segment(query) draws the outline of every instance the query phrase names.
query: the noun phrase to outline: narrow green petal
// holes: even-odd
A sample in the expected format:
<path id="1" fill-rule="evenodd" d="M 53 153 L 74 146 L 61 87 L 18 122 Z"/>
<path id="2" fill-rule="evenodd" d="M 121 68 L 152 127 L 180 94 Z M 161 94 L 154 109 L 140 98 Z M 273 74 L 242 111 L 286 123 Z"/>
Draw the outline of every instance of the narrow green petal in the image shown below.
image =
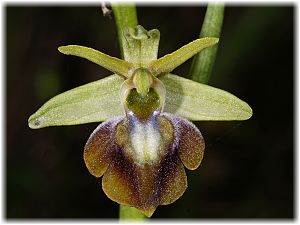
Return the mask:
<path id="1" fill-rule="evenodd" d="M 72 55 L 84 58 L 97 64 L 115 73 L 124 77 L 129 77 L 133 71 L 133 65 L 130 63 L 115 57 L 112 57 L 96 50 L 87 47 L 75 45 L 70 45 L 66 46 L 62 46 L 58 48 L 59 51 L 64 54 L 68 55 Z"/>
<path id="2" fill-rule="evenodd" d="M 152 73 L 154 76 L 158 75 L 162 73 L 168 73 L 170 72 L 177 67 L 196 54 L 202 50 L 217 43 L 218 43 L 219 38 L 214 38 L 206 37 L 208 38 L 203 38 L 195 40 L 172 53 L 164 56 L 154 61 L 150 64 L 149 69 Z"/>
<path id="3" fill-rule="evenodd" d="M 223 90 L 199 83 L 171 74 L 167 74 L 159 79 L 165 84 L 167 92 L 165 110 L 166 112 L 170 112 L 186 118 L 190 120 L 200 121 L 227 120 L 244 120 L 249 119 L 252 115 L 252 110 L 248 104 L 231 94 Z"/>
<path id="4" fill-rule="evenodd" d="M 122 115 L 122 107 L 121 107 L 119 94 L 121 85 L 124 80 L 115 74 L 108 77 L 73 89 L 58 95 L 54 97 L 47 102 L 36 112 L 28 119 L 29 127 L 35 129 L 51 126 L 68 125 L 72 125 L 103 121 L 112 117 Z"/>

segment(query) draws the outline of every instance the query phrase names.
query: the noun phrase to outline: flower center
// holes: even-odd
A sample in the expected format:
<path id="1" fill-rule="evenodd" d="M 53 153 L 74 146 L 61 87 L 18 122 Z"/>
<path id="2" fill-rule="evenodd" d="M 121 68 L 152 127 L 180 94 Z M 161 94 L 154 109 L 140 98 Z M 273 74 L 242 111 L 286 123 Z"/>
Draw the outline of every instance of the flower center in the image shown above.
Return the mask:
<path id="1" fill-rule="evenodd" d="M 148 69 L 144 68 L 137 68 L 131 77 L 124 81 L 121 88 L 120 98 L 125 114 L 128 116 L 129 113 L 133 113 L 139 120 L 144 121 L 150 118 L 154 111 L 158 109 L 158 113 L 162 112 L 165 102 L 166 90 L 163 83 L 159 79 L 155 77 L 150 73 Z"/>
<path id="2" fill-rule="evenodd" d="M 151 74 L 146 68 L 138 68 L 131 77 L 126 80 L 122 85 L 120 97 L 126 114 L 126 118 L 123 123 L 118 125 L 117 130 L 117 144 L 123 148 L 126 155 L 139 164 L 150 163 L 150 164 L 158 162 L 164 154 L 170 141 L 173 136 L 173 128 L 170 122 L 159 114 L 163 111 L 165 96 L 165 88 L 162 82 Z"/>

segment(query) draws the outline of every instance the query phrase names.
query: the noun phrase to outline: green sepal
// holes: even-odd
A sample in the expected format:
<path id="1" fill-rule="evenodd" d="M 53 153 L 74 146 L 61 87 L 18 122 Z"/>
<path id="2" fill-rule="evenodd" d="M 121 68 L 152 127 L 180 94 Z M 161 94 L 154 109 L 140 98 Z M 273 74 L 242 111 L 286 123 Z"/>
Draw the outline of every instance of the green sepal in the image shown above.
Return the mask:
<path id="1" fill-rule="evenodd" d="M 121 87 L 124 80 L 115 74 L 108 77 L 73 89 L 58 95 L 48 101 L 35 113 L 28 119 L 29 127 L 35 129 L 51 126 L 83 124 L 93 122 L 100 122 L 116 116 L 124 115 L 120 98 Z M 171 74 L 167 74 L 160 79 L 164 84 L 166 88 L 166 99 L 164 111 L 172 113 L 186 118 L 190 120 L 244 120 L 249 119 L 252 115 L 252 110 L 248 104 L 231 94 L 223 90 L 199 83 Z"/>
<path id="2" fill-rule="evenodd" d="M 123 115 L 122 107 L 120 103 L 120 99 L 119 94 L 121 85 L 125 80 L 116 75 L 112 75 L 105 78 L 73 89 L 60 94 L 54 97 L 48 101 L 29 118 L 28 123 L 30 128 L 35 129 L 51 126 L 68 125 L 72 125 L 104 121 L 115 116 Z"/>
<path id="3" fill-rule="evenodd" d="M 190 58 L 202 50 L 217 43 L 218 43 L 218 38 L 207 37 L 205 38 L 197 39 L 184 46 L 179 49 L 156 60 L 151 63 L 150 64 L 148 68 L 154 76 L 157 76 L 163 73 L 163 74 L 168 73 L 170 72 Z"/>
<path id="4" fill-rule="evenodd" d="M 157 59 L 158 49 L 160 37 L 160 33 L 159 30 L 155 29 L 148 31 L 144 29 L 140 24 L 134 28 L 128 27 L 124 29 L 124 38 L 125 40 L 123 44 L 124 50 L 124 59 L 129 62 L 134 64 L 136 68 L 144 67 L 148 66 L 150 62 Z"/>
<path id="5" fill-rule="evenodd" d="M 166 89 L 166 96 L 165 111 L 173 113 L 193 121 L 206 121 L 221 120 L 225 121 L 234 120 L 248 120 L 252 115 L 252 110 L 249 105 L 232 94 L 223 90 L 193 81 L 171 74 L 167 74 L 159 79 L 164 83 Z"/>
<path id="6" fill-rule="evenodd" d="M 132 64 L 130 63 L 115 57 L 110 56 L 94 49 L 82 46 L 76 45 L 68 45 L 66 46 L 62 46 L 57 49 L 62 53 L 67 55 L 71 55 L 81 57 L 93 62 L 121 76 L 129 78 L 134 69 Z"/>

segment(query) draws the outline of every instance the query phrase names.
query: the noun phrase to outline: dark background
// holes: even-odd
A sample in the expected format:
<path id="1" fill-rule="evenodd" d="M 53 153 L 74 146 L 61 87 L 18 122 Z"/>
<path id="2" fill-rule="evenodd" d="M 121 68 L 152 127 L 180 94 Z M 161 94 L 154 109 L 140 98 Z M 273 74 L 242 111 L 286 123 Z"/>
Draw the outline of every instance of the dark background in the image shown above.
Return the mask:
<path id="1" fill-rule="evenodd" d="M 264 219 L 277 218 L 294 218 L 294 212 L 294 154 L 294 18 L 295 10 L 294 6 L 274 5 L 229 5 L 226 9 L 222 34 L 217 58 L 210 85 L 229 91 L 249 103 L 254 113 L 250 120 L 239 122 L 196 122 L 206 140 L 206 151 L 202 166 L 195 171 L 187 171 L 189 186 L 183 197 L 171 205 L 158 207 L 152 218 L 237 218 L 241 219 L 254 218 Z M 5 5 L 6 26 L 4 32 L 5 37 L 6 87 L 6 158 L 5 214 L 7 218 L 118 218 L 118 204 L 108 199 L 103 192 L 99 183 L 86 169 L 82 156 L 85 143 L 97 124 L 46 128 L 32 131 L 27 124 L 28 117 L 50 98 L 64 91 L 109 75 L 109 71 L 80 58 L 62 55 L 57 50 L 58 45 L 77 44 L 92 47 L 113 56 L 119 56 L 118 42 L 114 20 L 103 16 L 99 4 L 92 7 L 37 7 Z M 205 13 L 205 7 L 191 5 L 187 6 L 181 5 L 174 7 L 160 5 L 156 7 L 138 7 L 139 23 L 147 29 L 158 28 L 161 33 L 159 56 L 169 53 L 197 38 Z M 191 59 L 173 72 L 182 76 L 187 74 L 191 61 Z"/>

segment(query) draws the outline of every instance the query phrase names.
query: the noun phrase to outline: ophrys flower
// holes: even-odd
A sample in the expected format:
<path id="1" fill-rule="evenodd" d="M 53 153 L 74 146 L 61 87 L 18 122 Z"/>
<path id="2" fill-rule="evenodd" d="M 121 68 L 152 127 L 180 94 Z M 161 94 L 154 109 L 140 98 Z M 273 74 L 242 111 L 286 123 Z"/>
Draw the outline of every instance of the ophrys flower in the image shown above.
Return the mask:
<path id="1" fill-rule="evenodd" d="M 243 120 L 251 117 L 252 111 L 248 104 L 229 93 L 209 86 L 201 84 L 170 74 L 172 70 L 203 49 L 217 43 L 218 38 L 206 38 L 198 39 L 184 46 L 178 50 L 161 58 L 157 59 L 159 36 L 159 30 L 152 30 L 148 32 L 141 26 L 137 26 L 134 30 L 130 28 L 124 31 L 125 48 L 124 60 L 109 56 L 90 48 L 73 45 L 60 47 L 59 51 L 65 54 L 80 56 L 96 63 L 116 73 L 107 78 L 70 90 L 51 99 L 29 118 L 29 127 L 34 128 L 40 128 L 48 126 L 80 124 L 91 122 L 107 121 L 98 126 L 89 138 L 84 151 L 84 159 L 90 173 L 96 177 L 102 177 L 102 187 L 107 196 L 120 204 L 130 205 L 139 209 L 147 216 L 151 216 L 158 205 L 170 204 L 179 198 L 184 192 L 187 186 L 187 180 L 183 165 L 189 169 L 196 169 L 200 164 L 203 157 L 204 147 L 204 140 L 199 130 L 190 122 L 182 117 L 192 120 Z"/>

